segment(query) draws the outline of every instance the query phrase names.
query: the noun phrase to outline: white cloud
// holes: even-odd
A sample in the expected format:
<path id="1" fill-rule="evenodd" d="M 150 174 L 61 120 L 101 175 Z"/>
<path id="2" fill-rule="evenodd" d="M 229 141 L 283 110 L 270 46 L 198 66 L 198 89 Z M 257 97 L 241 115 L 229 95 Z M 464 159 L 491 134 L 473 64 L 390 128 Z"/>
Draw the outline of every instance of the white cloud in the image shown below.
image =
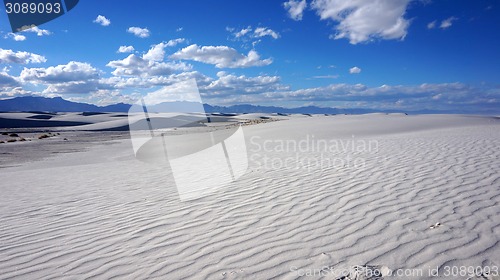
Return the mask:
<path id="1" fill-rule="evenodd" d="M 144 101 L 148 104 L 153 105 L 159 104 L 164 102 L 187 101 L 202 103 L 200 96 L 197 91 L 196 84 L 191 81 L 183 80 L 185 81 L 179 81 L 178 83 L 165 86 L 157 90 L 150 92 L 144 97 Z"/>
<path id="2" fill-rule="evenodd" d="M 163 42 L 151 48 L 142 58 L 134 54 L 129 55 L 126 59 L 120 60 L 110 61 L 106 66 L 116 69 L 111 73 L 115 76 L 138 76 L 143 77 L 167 75 L 180 71 L 187 71 L 191 69 L 191 65 L 180 62 L 181 63 L 171 62 L 158 62 L 163 59 L 164 53 L 162 48 Z"/>
<path id="3" fill-rule="evenodd" d="M 20 74 L 20 78 L 24 81 L 32 82 L 37 83 L 49 83 L 47 84 L 70 82 L 81 82 L 95 79 L 99 77 L 100 72 L 89 64 L 87 63 L 72 61 L 64 65 L 51 66 L 46 68 L 24 68 Z"/>
<path id="4" fill-rule="evenodd" d="M 40 55 L 22 51 L 19 51 L 15 52 L 11 50 L 3 49 L 0 48 L 0 63 L 3 64 L 9 64 L 13 63 L 16 64 L 39 63 L 43 63 L 47 61 L 45 57 Z"/>
<path id="5" fill-rule="evenodd" d="M 14 77 L 10 76 L 6 70 L 2 70 L 4 71 L 0 71 L 0 90 L 3 91 L 9 88 L 10 90 L 10 88 L 19 86 L 19 83 Z"/>
<path id="6" fill-rule="evenodd" d="M 350 74 L 357 74 L 361 73 L 361 69 L 360 68 L 355 66 L 355 67 L 350 68 L 349 71 Z"/>
<path id="7" fill-rule="evenodd" d="M 74 94 L 87 94 L 97 90 L 100 86 L 99 79 L 101 72 L 87 63 L 81 62 L 71 61 L 64 65 L 51 66 L 46 68 L 24 68 L 21 72 L 19 78 L 21 81 L 39 85 L 43 85 L 48 86 L 41 92 L 47 95 Z"/>
<path id="8" fill-rule="evenodd" d="M 131 33 L 138 37 L 142 38 L 146 38 L 150 36 L 150 32 L 147 28 L 133 27 L 129 27 L 127 30 L 127 32 Z"/>
<path id="9" fill-rule="evenodd" d="M 97 23 L 103 26 L 109 26 L 111 23 L 111 21 L 104 16 L 102 15 L 98 15 L 96 19 L 92 22 Z"/>
<path id="10" fill-rule="evenodd" d="M 24 89 L 20 86 L 12 87 L 11 85 L 7 85 L 0 83 L 0 98 L 9 98 L 26 95 L 32 95 L 35 93 L 34 92 L 27 90 Z"/>
<path id="11" fill-rule="evenodd" d="M 290 91 L 274 91 L 255 96 L 252 101 L 257 102 L 273 99 L 276 103 L 281 101 L 290 102 L 310 102 L 315 105 L 336 104 L 342 103 L 350 107 L 360 107 L 380 109 L 417 110 L 427 109 L 436 110 L 456 110 L 460 111 L 467 110 L 470 112 L 480 112 L 486 110 L 493 111 L 497 111 L 500 104 L 500 88 L 477 88 L 460 83 L 444 83 L 440 84 L 423 84 L 415 86 L 392 85 L 383 85 L 379 87 L 371 87 L 361 84 L 332 84 L 324 87 L 308 88 Z"/>
<path id="12" fill-rule="evenodd" d="M 167 41 L 169 42 L 162 42 L 151 47 L 146 54 L 144 54 L 142 58 L 146 60 L 155 61 L 160 61 L 164 60 L 165 54 L 165 48 L 167 47 L 171 47 L 175 46 L 180 43 L 184 42 L 186 40 L 183 38 L 176 38 L 178 39 L 174 39 Z"/>
<path id="13" fill-rule="evenodd" d="M 134 51 L 135 50 L 133 46 L 120 46 L 117 52 L 120 53 L 130 53 Z"/>
<path id="14" fill-rule="evenodd" d="M 460 83 L 444 83 L 442 84 L 422 84 L 417 86 L 385 85 L 378 87 L 370 87 L 360 84 L 353 85 L 347 84 L 334 84 L 323 87 L 302 89 L 293 91 L 273 92 L 265 95 L 266 98 L 272 98 L 277 101 L 284 100 L 306 101 L 308 102 L 313 101 L 317 104 L 325 104 L 325 102 L 351 102 L 350 106 L 361 106 L 352 104 L 364 104 L 360 107 L 389 109 L 420 110 L 424 109 L 439 110 L 450 110 L 474 112 L 478 113 L 487 110 L 491 112 L 496 110 L 500 104 L 500 88 L 477 88 Z"/>
<path id="15" fill-rule="evenodd" d="M 225 46 L 200 46 L 193 44 L 178 51 L 169 57 L 176 59 L 191 60 L 214 65 L 218 68 L 243 68 L 257 66 L 264 66 L 272 63 L 272 58 L 261 60 L 259 55 L 256 51 L 252 50 L 246 56 L 237 52 L 235 49 Z"/>
<path id="16" fill-rule="evenodd" d="M 280 35 L 276 32 L 268 28 L 264 27 L 258 27 L 260 28 L 256 28 L 254 32 L 254 37 L 258 38 L 266 36 L 270 36 L 275 39 L 278 39 Z"/>
<path id="17" fill-rule="evenodd" d="M 283 5 L 287 11 L 290 18 L 294 20 L 298 21 L 302 20 L 303 14 L 303 12 L 307 6 L 306 0 L 299 1 L 297 0 L 291 0 L 289 1 L 284 3 Z"/>
<path id="18" fill-rule="evenodd" d="M 437 100 L 441 99 L 443 96 L 443 94 L 437 94 L 433 96 L 432 95 L 432 99 Z"/>
<path id="19" fill-rule="evenodd" d="M 404 16 L 410 0 L 383 0 L 373 1 L 351 0 L 314 0 L 311 5 L 316 11 L 322 20 L 332 20 L 339 23 L 336 27 L 337 34 L 330 36 L 334 39 L 348 38 L 351 44 L 355 44 L 368 41 L 379 38 L 382 39 L 402 39 L 406 36 L 408 27 L 410 23 Z"/>
<path id="20" fill-rule="evenodd" d="M 111 73 L 116 76 L 129 75 L 135 75 L 139 76 L 145 73 L 141 71 L 148 68 L 148 61 L 134 54 L 130 54 L 126 59 L 120 60 L 111 61 L 105 66 L 111 67 L 116 69 Z"/>
<path id="21" fill-rule="evenodd" d="M 458 20 L 458 18 L 452 16 L 444 20 L 442 20 L 439 26 L 439 28 L 444 29 L 446 29 L 452 26 L 454 21 Z M 429 29 L 433 29 L 437 27 L 437 21 L 435 20 L 427 24 L 427 28 Z"/>
<path id="22" fill-rule="evenodd" d="M 184 38 L 176 38 L 178 39 L 173 39 L 168 41 L 166 44 L 167 47 L 172 47 L 177 45 L 178 44 L 185 42 L 187 40 Z"/>
<path id="23" fill-rule="evenodd" d="M 283 89 L 283 86 L 279 83 L 281 79 L 277 76 L 267 76 L 247 77 L 243 75 L 238 76 L 227 73 L 223 71 L 217 73 L 218 79 L 210 82 L 207 86 L 200 87 L 200 91 L 204 92 L 207 98 L 212 98 L 231 95 L 258 94 Z"/>
<path id="24" fill-rule="evenodd" d="M 335 79 L 339 78 L 339 75 L 322 75 L 318 76 L 313 76 L 314 79 Z"/>
<path id="25" fill-rule="evenodd" d="M 49 84 L 46 89 L 41 92 L 46 95 L 54 94 L 58 95 L 71 94 L 89 94 L 99 90 L 99 86 L 98 81 L 94 80 L 89 80 L 85 81 L 74 81 L 61 83 Z"/>
<path id="26" fill-rule="evenodd" d="M 115 76 L 108 78 L 101 79 L 100 82 L 101 84 L 105 84 L 117 89 L 130 88 L 150 88 L 156 86 L 161 86 L 168 85 L 182 81 L 190 79 L 195 79 L 199 86 L 204 86 L 210 83 L 212 79 L 196 71 L 186 72 L 174 73 L 169 75 L 147 76 Z"/>
<path id="27" fill-rule="evenodd" d="M 246 27 L 248 28 L 244 28 L 239 31 L 234 33 L 234 36 L 237 38 L 243 37 L 244 36 L 252 31 L 252 30 L 251 26 Z M 230 29 L 232 28 L 227 28 L 228 31 L 232 30 Z"/>
<path id="28" fill-rule="evenodd" d="M 180 27 L 176 29 L 176 32 L 181 32 L 183 29 L 183 27 Z"/>
<path id="29" fill-rule="evenodd" d="M 239 40 L 248 41 L 249 39 L 253 39 L 260 38 L 267 36 L 277 39 L 281 36 L 280 35 L 279 33 L 267 27 L 259 27 L 255 28 L 255 30 L 250 26 L 247 27 L 242 29 L 238 31 L 234 31 L 237 29 L 230 27 L 226 27 L 227 32 L 231 32 L 235 39 Z M 256 44 L 256 42 L 253 43 Z"/>
<path id="30" fill-rule="evenodd" d="M 130 104 L 134 103 L 139 99 L 141 95 L 137 93 L 127 94 L 123 94 L 120 90 L 114 89 L 99 89 L 84 97 L 88 97 L 86 99 L 76 100 L 74 101 L 78 102 L 93 103 L 102 106 L 112 105 L 118 103 L 123 103 Z"/>
<path id="31" fill-rule="evenodd" d="M 145 60 L 156 61 L 162 61 L 164 58 L 165 54 L 165 50 L 166 44 L 162 42 L 156 45 L 153 45 L 146 54 L 144 54 L 142 58 Z"/>
<path id="32" fill-rule="evenodd" d="M 48 30 L 44 29 L 41 29 L 37 26 L 32 26 L 34 27 L 21 31 L 23 32 L 27 32 L 36 33 L 38 37 L 39 36 L 49 35 L 53 34 Z"/>
<path id="33" fill-rule="evenodd" d="M 440 27 L 442 29 L 446 29 L 452 26 L 454 20 L 455 21 L 458 19 L 455 17 L 450 17 L 446 19 L 441 22 Z"/>
<path id="34" fill-rule="evenodd" d="M 22 41 L 26 40 L 26 36 L 16 33 L 12 33 L 10 32 L 3 38 L 7 38 L 9 37 L 13 39 L 15 41 Z"/>

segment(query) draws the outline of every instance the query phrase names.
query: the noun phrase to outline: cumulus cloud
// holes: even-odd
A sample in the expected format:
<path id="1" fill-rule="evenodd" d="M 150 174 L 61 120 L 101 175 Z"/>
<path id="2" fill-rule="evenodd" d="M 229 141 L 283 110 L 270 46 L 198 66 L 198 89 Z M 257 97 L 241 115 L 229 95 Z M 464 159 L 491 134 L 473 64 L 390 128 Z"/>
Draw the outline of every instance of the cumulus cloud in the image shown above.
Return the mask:
<path id="1" fill-rule="evenodd" d="M 450 17 L 446 19 L 441 22 L 440 27 L 442 29 L 446 29 L 452 26 L 453 22 L 457 20 L 457 18 L 455 17 Z"/>
<path id="2" fill-rule="evenodd" d="M 64 65 L 51 66 L 46 68 L 25 68 L 21 71 L 20 78 L 24 81 L 38 83 L 55 83 L 74 82 L 85 81 L 95 79 L 99 77 L 99 71 L 87 63 L 71 61 Z"/>
<path id="3" fill-rule="evenodd" d="M 169 75 L 175 72 L 182 71 L 187 71 L 191 69 L 191 65 L 180 62 L 159 62 L 164 55 L 164 52 L 160 48 L 155 46 L 146 53 L 142 58 L 134 54 L 129 55 L 126 59 L 111 61 L 106 66 L 116 69 L 111 73 L 115 76 L 138 76 L 145 77 L 152 76 Z"/>
<path id="4" fill-rule="evenodd" d="M 178 39 L 173 39 L 168 41 L 166 44 L 167 47 L 172 47 L 177 45 L 186 41 L 186 39 L 184 38 L 176 38 Z"/>
<path id="5" fill-rule="evenodd" d="M 261 75 L 254 77 L 250 77 L 243 75 L 236 75 L 227 73 L 223 71 L 219 71 L 216 78 L 214 79 L 196 71 L 174 73 L 169 75 L 151 76 L 116 76 L 109 78 L 101 79 L 99 83 L 108 85 L 116 89 L 125 89 L 150 88 L 158 86 L 166 86 L 191 79 L 196 79 L 200 92 L 204 98 L 218 102 L 224 99 L 231 99 L 246 98 L 247 95 L 253 96 L 263 94 L 270 91 L 276 91 L 289 90 L 289 87 L 281 84 L 278 76 Z"/>
<path id="6" fill-rule="evenodd" d="M 37 54 L 21 51 L 14 51 L 6 49 L 1 49 L 0 47 L 0 64 L 18 64 L 39 63 L 43 63 L 47 61 L 45 57 Z"/>
<path id="7" fill-rule="evenodd" d="M 322 20 L 331 20 L 338 23 L 335 28 L 337 33 L 330 38 L 337 39 L 345 38 L 349 40 L 351 44 L 356 44 L 376 39 L 402 39 L 406 36 L 408 27 L 410 23 L 404 16 L 410 0 L 381 0 L 377 1 L 327 0 L 314 0 L 311 4 L 312 8 L 315 10 Z"/>
<path id="8" fill-rule="evenodd" d="M 306 0 L 299 1 L 297 0 L 291 0 L 289 1 L 284 3 L 283 5 L 284 7 L 287 11 L 290 18 L 294 20 L 298 21 L 302 20 L 303 14 L 303 12 L 307 6 Z"/>
<path id="9" fill-rule="evenodd" d="M 166 44 L 162 42 L 162 43 L 157 44 L 152 46 L 148 51 L 147 53 L 143 55 L 143 59 L 145 60 L 158 61 L 162 61 L 164 58 L 165 54 L 165 50 Z"/>
<path id="10" fill-rule="evenodd" d="M 258 94 L 288 88 L 280 85 L 280 78 L 277 76 L 270 76 L 262 75 L 255 77 L 248 77 L 244 75 L 237 76 L 232 74 L 229 74 L 223 71 L 217 73 L 218 79 L 212 81 L 206 86 L 200 88 L 200 91 L 206 93 L 206 98 L 219 98 L 223 96 L 236 95 L 240 96 L 243 94 Z"/>
<path id="11" fill-rule="evenodd" d="M 112 23 L 111 22 L 109 19 L 102 15 L 98 15 L 96 19 L 92 22 L 97 23 L 103 26 L 108 26 Z"/>
<path id="12" fill-rule="evenodd" d="M 167 47 L 171 47 L 175 46 L 180 43 L 184 42 L 186 40 L 183 38 L 177 38 L 179 39 L 174 39 L 170 40 L 167 42 L 162 42 L 158 44 L 152 46 L 142 57 L 144 60 L 153 61 L 160 61 L 164 60 L 165 56 L 165 48 Z"/>
<path id="13" fill-rule="evenodd" d="M 87 63 L 74 61 L 70 61 L 69 63 L 45 68 L 24 68 L 20 74 L 19 79 L 26 83 L 29 83 L 48 86 L 41 92 L 44 94 L 86 94 L 96 90 L 99 88 L 99 80 L 101 72 Z"/>
<path id="14" fill-rule="evenodd" d="M 15 41 L 24 41 L 26 40 L 26 36 L 22 35 L 23 34 L 13 33 L 9 32 L 6 36 L 3 37 L 5 38 L 9 38 L 9 37 L 11 38 Z"/>
<path id="15" fill-rule="evenodd" d="M 4 71 L 0 71 L 0 90 L 5 90 L 8 88 L 18 87 L 20 85 L 18 81 L 13 77 L 8 74 L 7 71 L 3 70 Z"/>
<path id="16" fill-rule="evenodd" d="M 197 85 L 192 81 L 188 81 L 179 81 L 178 83 L 165 86 L 157 90 L 148 93 L 147 96 L 144 96 L 144 100 L 147 104 L 156 105 L 165 102 L 188 101 L 202 103 L 201 99 L 196 87 Z"/>
<path id="17" fill-rule="evenodd" d="M 138 37 L 142 38 L 146 38 L 150 36 L 150 32 L 147 28 L 133 27 L 129 27 L 127 30 L 127 32 L 133 34 Z"/>
<path id="18" fill-rule="evenodd" d="M 135 50 L 133 46 L 120 46 L 117 52 L 120 53 L 130 53 L 134 51 Z"/>
<path id="19" fill-rule="evenodd" d="M 268 65 L 272 63 L 272 59 L 270 58 L 261 60 L 259 55 L 256 51 L 252 50 L 246 55 L 241 54 L 234 49 L 227 46 L 200 46 L 193 44 L 178 51 L 169 57 L 173 59 L 191 60 L 214 65 L 218 68 L 243 68 Z"/>
<path id="20" fill-rule="evenodd" d="M 460 83 L 424 84 L 414 86 L 396 85 L 384 85 L 377 87 L 372 87 L 361 84 L 331 84 L 327 86 L 291 90 L 289 86 L 281 84 L 279 76 L 260 75 L 255 77 L 231 74 L 222 71 L 217 73 L 217 79 L 208 78 L 208 82 L 199 83 L 199 88 L 203 98 L 212 104 L 240 104 L 244 102 L 255 104 L 266 103 L 272 100 L 277 103 L 284 102 L 291 104 L 304 104 L 320 106 L 335 106 L 339 104 L 353 108 L 365 108 L 385 110 L 398 110 L 411 111 L 428 109 L 433 110 L 450 110 L 474 112 L 498 112 L 498 105 L 500 105 L 500 88 L 478 88 Z"/>
<path id="21" fill-rule="evenodd" d="M 277 91 L 266 93 L 261 96 L 255 96 L 254 101 L 271 99 L 276 102 L 285 101 L 289 102 L 296 101 L 308 102 L 313 104 L 320 105 L 337 102 L 350 102 L 348 106 L 353 106 L 378 109 L 388 109 L 421 110 L 425 109 L 436 110 L 450 110 L 464 112 L 498 112 L 498 107 L 500 104 L 500 88 L 478 88 L 460 83 L 444 83 L 440 84 L 423 84 L 415 86 L 393 85 L 383 85 L 379 87 L 371 87 L 361 84 L 333 84 L 322 87 L 310 88 L 288 91 Z"/>
<path id="22" fill-rule="evenodd" d="M 427 27 L 429 29 L 434 29 L 436 26 L 436 21 L 433 21 L 429 23 L 428 22 Z"/>
<path id="23" fill-rule="evenodd" d="M 22 88 L 22 84 L 20 83 L 18 78 L 10 75 L 8 72 L 9 72 L 10 67 L 5 67 L 2 69 L 0 69 L 0 99 L 6 97 L 11 97 L 16 96 L 27 95 L 31 94 L 31 91 L 26 90 Z"/>
<path id="24" fill-rule="evenodd" d="M 13 77 L 8 74 L 8 67 L 0 71 L 0 97 L 27 94 L 30 93 L 19 85 L 29 83 L 47 86 L 41 93 L 48 95 L 85 94 L 86 100 L 103 101 L 107 103 L 134 100 L 129 94 L 121 95 L 120 91 L 124 89 L 128 92 L 143 88 L 169 85 L 192 78 L 196 79 L 202 96 L 213 104 L 240 104 L 244 102 L 256 104 L 272 101 L 278 103 L 282 102 L 297 104 L 307 104 L 321 106 L 335 106 L 339 104 L 355 108 L 390 109 L 411 111 L 425 109 L 436 110 L 451 110 L 474 113 L 487 112 L 497 112 L 500 105 L 500 87 L 475 87 L 460 83 L 424 84 L 414 86 L 394 85 L 384 85 L 377 87 L 372 87 L 361 84 L 332 84 L 325 86 L 293 90 L 287 85 L 282 84 L 279 76 L 271 76 L 263 74 L 256 76 L 235 75 L 223 71 L 217 72 L 217 77 L 212 78 L 195 71 L 189 71 L 190 66 L 181 63 L 164 62 L 165 56 L 163 50 L 165 42 L 151 47 L 142 57 L 131 53 L 126 59 L 108 62 L 108 66 L 114 68 L 112 77 L 101 78 L 101 71 L 84 62 L 76 62 L 44 68 L 25 68 L 18 77 Z M 318 76 L 314 78 L 335 78 L 335 76 Z"/>
<path id="25" fill-rule="evenodd" d="M 58 95 L 71 94 L 89 94 L 99 90 L 99 85 L 98 81 L 94 80 L 89 80 L 87 81 L 76 81 L 61 83 L 49 84 L 46 89 L 41 92 L 44 94 L 54 94 Z"/>
<path id="26" fill-rule="evenodd" d="M 136 75 L 138 76 L 145 73 L 141 71 L 148 68 L 148 61 L 134 54 L 132 54 L 124 59 L 120 60 L 111 61 L 105 66 L 111 67 L 116 69 L 111 73 L 116 76 L 129 75 Z"/>
<path id="27" fill-rule="evenodd" d="M 333 84 L 322 87 L 309 88 L 292 91 L 275 92 L 269 93 L 265 96 L 273 98 L 300 101 L 334 101 L 364 101 L 368 102 L 377 101 L 392 104 L 400 100 L 426 100 L 430 102 L 434 100 L 433 97 L 439 94 L 448 101 L 453 99 L 456 101 L 471 98 L 476 90 L 466 85 L 459 83 L 448 83 L 443 84 L 422 84 L 418 86 L 405 86 L 399 85 L 393 86 L 387 85 L 383 85 L 379 87 L 371 87 L 361 84 Z"/>
<path id="28" fill-rule="evenodd" d="M 361 69 L 360 68 L 355 66 L 355 67 L 350 68 L 349 71 L 350 74 L 357 74 L 361 73 Z"/>
<path id="29" fill-rule="evenodd" d="M 0 98 L 9 98 L 19 96 L 28 95 L 32 95 L 37 93 L 27 90 L 23 89 L 21 86 L 14 87 L 3 85 L 0 82 Z"/>
<path id="30" fill-rule="evenodd" d="M 121 60 L 110 61 L 107 65 L 108 66 L 116 69 L 111 73 L 115 76 L 119 76 L 123 75 L 128 76 L 146 76 L 169 75 L 178 71 L 186 71 L 191 70 L 192 66 L 182 62 L 162 62 L 165 58 L 165 48 L 174 46 L 185 41 L 184 37 L 171 40 L 154 45 L 141 57 L 133 54 Z M 126 48 L 130 48 L 134 50 L 132 46 L 128 47 L 123 46 L 123 51 L 124 53 Z"/>
<path id="31" fill-rule="evenodd" d="M 195 79 L 199 86 L 205 86 L 210 83 L 213 79 L 200 73 L 196 71 L 191 71 L 187 72 L 183 72 L 175 73 L 169 75 L 147 76 L 115 76 L 108 78 L 102 78 L 99 83 L 107 85 L 116 89 L 126 89 L 149 88 L 157 86 L 163 86 L 191 79 Z"/>

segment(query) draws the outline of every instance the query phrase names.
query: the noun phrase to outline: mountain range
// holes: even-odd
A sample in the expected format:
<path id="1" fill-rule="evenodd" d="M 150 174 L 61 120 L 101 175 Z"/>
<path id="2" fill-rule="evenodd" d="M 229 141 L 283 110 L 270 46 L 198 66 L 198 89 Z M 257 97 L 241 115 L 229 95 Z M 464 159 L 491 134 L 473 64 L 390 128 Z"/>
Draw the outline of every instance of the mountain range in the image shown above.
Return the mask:
<path id="1" fill-rule="evenodd" d="M 121 103 L 105 106 L 99 106 L 91 104 L 74 102 L 66 100 L 60 97 L 49 98 L 37 96 L 24 96 L 4 100 L 0 100 L 0 112 L 27 112 L 32 111 L 55 112 L 127 112 L 131 106 L 130 104 Z M 293 108 L 288 108 L 272 106 L 263 106 L 246 104 L 227 106 L 220 106 L 203 104 L 206 113 L 272 113 L 295 114 L 360 114 L 378 112 L 392 113 L 402 111 L 386 110 L 351 108 L 347 109 L 339 108 L 309 106 Z M 424 111 L 407 112 L 416 114 L 429 113 L 454 113 L 452 112 L 422 110 Z M 172 102 L 166 105 L 170 108 L 180 107 L 184 106 L 186 102 Z M 463 113 L 461 112 L 453 112 L 456 113 Z"/>

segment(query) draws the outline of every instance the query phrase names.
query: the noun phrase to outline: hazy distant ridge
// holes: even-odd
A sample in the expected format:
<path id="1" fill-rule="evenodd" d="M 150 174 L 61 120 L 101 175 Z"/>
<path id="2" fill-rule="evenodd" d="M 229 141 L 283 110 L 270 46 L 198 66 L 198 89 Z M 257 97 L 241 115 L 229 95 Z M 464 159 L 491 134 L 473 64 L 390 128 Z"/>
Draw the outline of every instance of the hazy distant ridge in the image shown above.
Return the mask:
<path id="1" fill-rule="evenodd" d="M 17 97 L 10 99 L 0 100 L 0 112 L 20 112 L 35 111 L 58 112 L 128 112 L 131 105 L 122 103 L 105 106 L 97 106 L 92 104 L 72 102 L 59 97 L 50 98 L 34 96 L 27 96 L 23 97 Z M 205 111 L 208 113 L 273 113 L 296 114 L 359 114 L 377 112 L 382 110 L 353 108 L 347 109 L 333 108 L 312 106 L 292 108 L 287 108 L 272 106 L 263 106 L 246 104 L 227 106 L 217 106 L 204 104 Z M 466 112 L 459 112 L 437 111 L 422 110 L 417 112 L 410 113 L 468 113 Z M 172 102 L 168 107 L 182 106 L 184 102 Z M 394 112 L 402 112 L 393 110 L 385 110 L 381 112 L 389 113 Z"/>

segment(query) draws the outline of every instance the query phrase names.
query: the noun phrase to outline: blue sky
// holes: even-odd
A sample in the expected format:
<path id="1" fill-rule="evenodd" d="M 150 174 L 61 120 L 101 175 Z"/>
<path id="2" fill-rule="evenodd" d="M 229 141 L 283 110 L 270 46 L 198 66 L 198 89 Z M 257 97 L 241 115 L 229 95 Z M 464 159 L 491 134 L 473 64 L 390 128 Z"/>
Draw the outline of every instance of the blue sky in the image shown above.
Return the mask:
<path id="1" fill-rule="evenodd" d="M 441 110 L 476 113 L 498 113 L 500 106 L 500 31 L 499 2 L 491 0 L 464 1 L 396 0 L 363 1 L 359 0 L 221 1 L 115 1 L 82 1 L 67 14 L 31 30 L 12 34 L 4 9 L 0 14 L 0 98 L 27 95 L 60 96 L 66 99 L 103 105 L 119 102 L 131 103 L 140 96 L 186 79 L 196 78 L 205 103 L 224 105 L 247 103 L 288 107 L 310 105 L 337 107 L 406 110 Z"/>

